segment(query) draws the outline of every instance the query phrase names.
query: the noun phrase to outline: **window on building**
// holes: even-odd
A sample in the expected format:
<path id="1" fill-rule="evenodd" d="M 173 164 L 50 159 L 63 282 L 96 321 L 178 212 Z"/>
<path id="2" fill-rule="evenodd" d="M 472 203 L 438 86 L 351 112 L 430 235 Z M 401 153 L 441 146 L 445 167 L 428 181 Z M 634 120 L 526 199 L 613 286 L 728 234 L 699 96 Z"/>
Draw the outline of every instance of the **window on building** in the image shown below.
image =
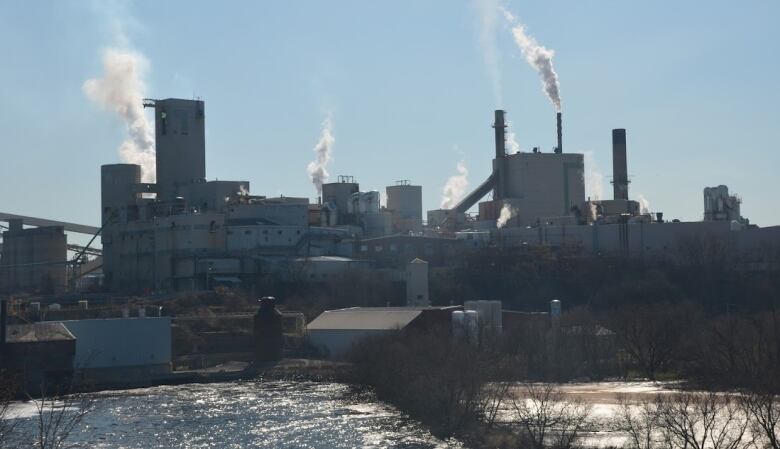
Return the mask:
<path id="1" fill-rule="evenodd" d="M 381 252 L 383 249 L 382 245 L 377 245 L 374 247 L 374 251 L 377 252 Z"/>
<path id="2" fill-rule="evenodd" d="M 389 247 L 389 251 L 392 252 L 397 252 L 397 245 L 395 244 L 390 244 Z"/>
<path id="3" fill-rule="evenodd" d="M 363 252 L 367 252 L 368 250 L 368 246 L 366 245 L 361 245 L 360 247 L 360 251 Z"/>

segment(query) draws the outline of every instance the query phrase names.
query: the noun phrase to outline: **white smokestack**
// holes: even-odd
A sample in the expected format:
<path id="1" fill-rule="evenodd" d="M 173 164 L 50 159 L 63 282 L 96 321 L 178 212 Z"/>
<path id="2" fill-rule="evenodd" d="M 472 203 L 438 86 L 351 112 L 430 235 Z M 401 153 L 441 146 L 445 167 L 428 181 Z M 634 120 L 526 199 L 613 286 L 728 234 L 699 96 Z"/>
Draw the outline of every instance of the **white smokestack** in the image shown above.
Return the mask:
<path id="1" fill-rule="evenodd" d="M 508 204 L 504 204 L 500 212 L 499 217 L 497 220 L 496 225 L 499 229 L 505 226 L 512 217 L 516 215 L 517 211 L 516 209 L 512 207 Z"/>
<path id="2" fill-rule="evenodd" d="M 335 144 L 335 139 L 333 135 L 333 122 L 331 114 L 328 114 L 322 123 L 322 128 L 320 138 L 313 150 L 315 153 L 315 159 L 307 165 L 307 172 L 312 182 L 317 190 L 318 194 L 322 194 L 322 184 L 328 181 L 329 174 L 326 168 L 332 158 L 332 151 Z"/>
<path id="3" fill-rule="evenodd" d="M 443 189 L 443 192 L 441 204 L 441 209 L 452 209 L 463 196 L 468 185 L 468 171 L 463 161 L 457 163 L 457 167 L 458 174 L 449 177 Z"/>
<path id="4" fill-rule="evenodd" d="M 541 77 L 544 91 L 555 107 L 556 112 L 561 112 L 561 104 L 559 83 L 558 76 L 554 69 L 553 63 L 553 59 L 555 52 L 541 45 L 531 36 L 526 33 L 525 26 L 517 23 L 516 18 L 508 11 L 502 7 L 498 7 L 512 28 L 512 33 L 516 42 L 527 62 L 538 72 Z"/>
<path id="5" fill-rule="evenodd" d="M 128 136 L 119 147 L 119 153 L 123 162 L 141 165 L 143 182 L 155 182 L 155 152 L 153 127 L 144 113 L 142 102 L 144 97 L 145 86 L 143 78 L 149 64 L 142 55 L 126 50 L 112 48 L 105 50 L 103 57 L 104 74 L 102 78 L 89 79 L 83 85 L 83 90 L 89 99 L 103 109 L 115 112 L 124 121 Z"/>
<path id="6" fill-rule="evenodd" d="M 473 0 L 473 5 L 478 15 L 478 39 L 486 68 L 491 81 L 494 97 L 495 105 L 498 109 L 502 104 L 502 86 L 499 65 L 500 54 L 496 44 L 496 26 L 498 19 L 499 5 L 497 0 Z"/>
<path id="7" fill-rule="evenodd" d="M 594 200 L 601 200 L 603 197 L 603 183 L 604 177 L 595 159 L 593 151 L 584 151 L 584 164 L 585 174 L 584 172 L 586 195 Z"/>

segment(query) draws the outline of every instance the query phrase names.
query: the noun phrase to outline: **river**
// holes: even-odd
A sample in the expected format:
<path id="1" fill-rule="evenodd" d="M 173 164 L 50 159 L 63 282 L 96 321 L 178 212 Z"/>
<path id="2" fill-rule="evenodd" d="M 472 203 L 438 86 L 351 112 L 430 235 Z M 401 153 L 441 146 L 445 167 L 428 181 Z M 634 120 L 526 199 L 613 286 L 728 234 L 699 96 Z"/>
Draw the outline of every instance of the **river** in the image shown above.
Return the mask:
<path id="1" fill-rule="evenodd" d="M 357 398 L 349 394 L 349 386 L 331 383 L 253 381 L 207 384 L 195 384 L 95 393 L 90 395 L 94 408 L 68 439 L 78 447 L 101 448 L 403 448 L 440 448 L 461 447 L 457 442 L 437 440 L 421 425 L 397 410 L 368 396 Z M 12 412 L 17 415 L 21 425 L 16 433 L 33 434 L 35 406 L 28 404 L 15 404 Z"/>

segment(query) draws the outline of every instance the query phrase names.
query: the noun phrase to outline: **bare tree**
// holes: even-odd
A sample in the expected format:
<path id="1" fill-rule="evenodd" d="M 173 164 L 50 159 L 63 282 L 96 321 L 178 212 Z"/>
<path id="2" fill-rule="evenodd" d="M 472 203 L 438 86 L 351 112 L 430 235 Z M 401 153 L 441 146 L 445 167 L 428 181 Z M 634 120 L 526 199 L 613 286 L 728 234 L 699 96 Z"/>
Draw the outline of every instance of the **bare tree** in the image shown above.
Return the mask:
<path id="1" fill-rule="evenodd" d="M 735 399 L 729 396 L 712 392 L 704 393 L 686 393 L 668 395 L 659 395 L 656 400 L 665 441 L 673 448 L 708 449 L 738 449 L 752 447 L 753 443 L 748 434 L 749 420 Z"/>
<path id="2" fill-rule="evenodd" d="M 628 396 L 622 394 L 618 396 L 619 411 L 616 416 L 616 428 L 629 436 L 625 446 L 629 449 L 657 449 L 663 447 L 665 440 L 662 436 L 661 431 L 661 418 L 657 401 L 652 398 L 645 398 L 635 402 L 630 401 Z"/>
<path id="3" fill-rule="evenodd" d="M 18 420 L 14 419 L 10 415 L 11 407 L 13 403 L 15 389 L 12 382 L 7 372 L 0 373 L 3 379 L 0 385 L 0 447 L 6 447 L 11 442 Z"/>
<path id="4" fill-rule="evenodd" d="M 75 393 L 62 395 L 58 394 L 47 396 L 46 385 L 42 385 L 40 399 L 29 398 L 36 406 L 36 433 L 33 445 L 36 449 L 65 449 L 77 446 L 67 442 L 68 438 L 79 425 L 92 408 L 92 400 L 82 393 Z"/>
<path id="5" fill-rule="evenodd" d="M 780 449 L 780 396 L 772 393 L 756 393 L 744 395 L 740 399 L 741 404 L 750 421 L 750 430 L 753 436 L 764 443 L 763 447 L 774 449 Z"/>
<path id="6" fill-rule="evenodd" d="M 525 440 L 526 444 L 534 449 L 542 449 L 548 445 L 556 448 L 565 449 L 571 448 L 581 435 L 591 411 L 591 407 L 582 401 L 568 399 L 551 384 L 525 384 L 524 393 L 521 397 L 512 397 L 513 407 L 516 414 L 516 419 L 520 429 L 520 438 Z"/>

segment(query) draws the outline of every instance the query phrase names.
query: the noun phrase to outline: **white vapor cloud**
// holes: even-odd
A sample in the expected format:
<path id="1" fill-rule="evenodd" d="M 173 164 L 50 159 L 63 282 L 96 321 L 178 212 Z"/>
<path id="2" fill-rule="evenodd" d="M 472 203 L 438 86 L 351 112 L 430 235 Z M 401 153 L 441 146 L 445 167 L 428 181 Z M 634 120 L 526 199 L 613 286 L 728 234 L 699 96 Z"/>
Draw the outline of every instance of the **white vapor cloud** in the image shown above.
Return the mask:
<path id="1" fill-rule="evenodd" d="M 584 151 L 584 172 L 586 196 L 594 200 L 604 200 L 604 177 L 595 159 L 593 151 Z"/>
<path id="2" fill-rule="evenodd" d="M 503 101 L 501 73 L 499 65 L 500 55 L 496 42 L 496 26 L 498 21 L 499 5 L 498 0 L 473 0 L 472 3 L 478 15 L 478 40 L 484 61 L 486 69 L 492 85 L 494 100 L 496 107 L 500 107 Z"/>
<path id="3" fill-rule="evenodd" d="M 110 47 L 103 52 L 103 77 L 87 80 L 83 85 L 83 91 L 90 100 L 104 110 L 113 112 L 118 115 L 125 124 L 127 136 L 120 146 L 118 151 L 123 162 L 141 165 L 143 182 L 155 182 L 155 164 L 154 129 L 144 113 L 142 102 L 145 91 L 144 77 L 149 64 L 142 55 L 133 51 Z"/>
<path id="4" fill-rule="evenodd" d="M 450 209 L 454 207 L 463 196 L 468 185 L 468 171 L 463 161 L 459 161 L 456 167 L 458 174 L 449 177 L 443 188 L 441 207 L 443 209 Z"/>
<path id="5" fill-rule="evenodd" d="M 511 27 L 512 34 L 516 43 L 526 60 L 540 75 L 545 93 L 553 104 L 557 113 L 561 111 L 560 85 L 558 77 L 553 65 L 554 50 L 548 49 L 537 42 L 535 38 L 527 34 L 525 26 L 517 21 L 516 17 L 503 7 L 498 6 L 504 17 Z"/>
<path id="6" fill-rule="evenodd" d="M 318 193 L 322 194 L 322 184 L 328 181 L 329 175 L 327 170 L 327 166 L 332 159 L 332 153 L 335 142 L 335 138 L 333 135 L 333 123 L 332 114 L 328 113 L 321 126 L 321 132 L 319 140 L 313 150 L 316 158 L 307 165 L 307 172 Z"/>
<path id="7" fill-rule="evenodd" d="M 497 220 L 496 225 L 499 229 L 505 226 L 511 218 L 517 214 L 517 210 L 508 204 L 504 204 L 500 212 L 499 217 Z"/>

